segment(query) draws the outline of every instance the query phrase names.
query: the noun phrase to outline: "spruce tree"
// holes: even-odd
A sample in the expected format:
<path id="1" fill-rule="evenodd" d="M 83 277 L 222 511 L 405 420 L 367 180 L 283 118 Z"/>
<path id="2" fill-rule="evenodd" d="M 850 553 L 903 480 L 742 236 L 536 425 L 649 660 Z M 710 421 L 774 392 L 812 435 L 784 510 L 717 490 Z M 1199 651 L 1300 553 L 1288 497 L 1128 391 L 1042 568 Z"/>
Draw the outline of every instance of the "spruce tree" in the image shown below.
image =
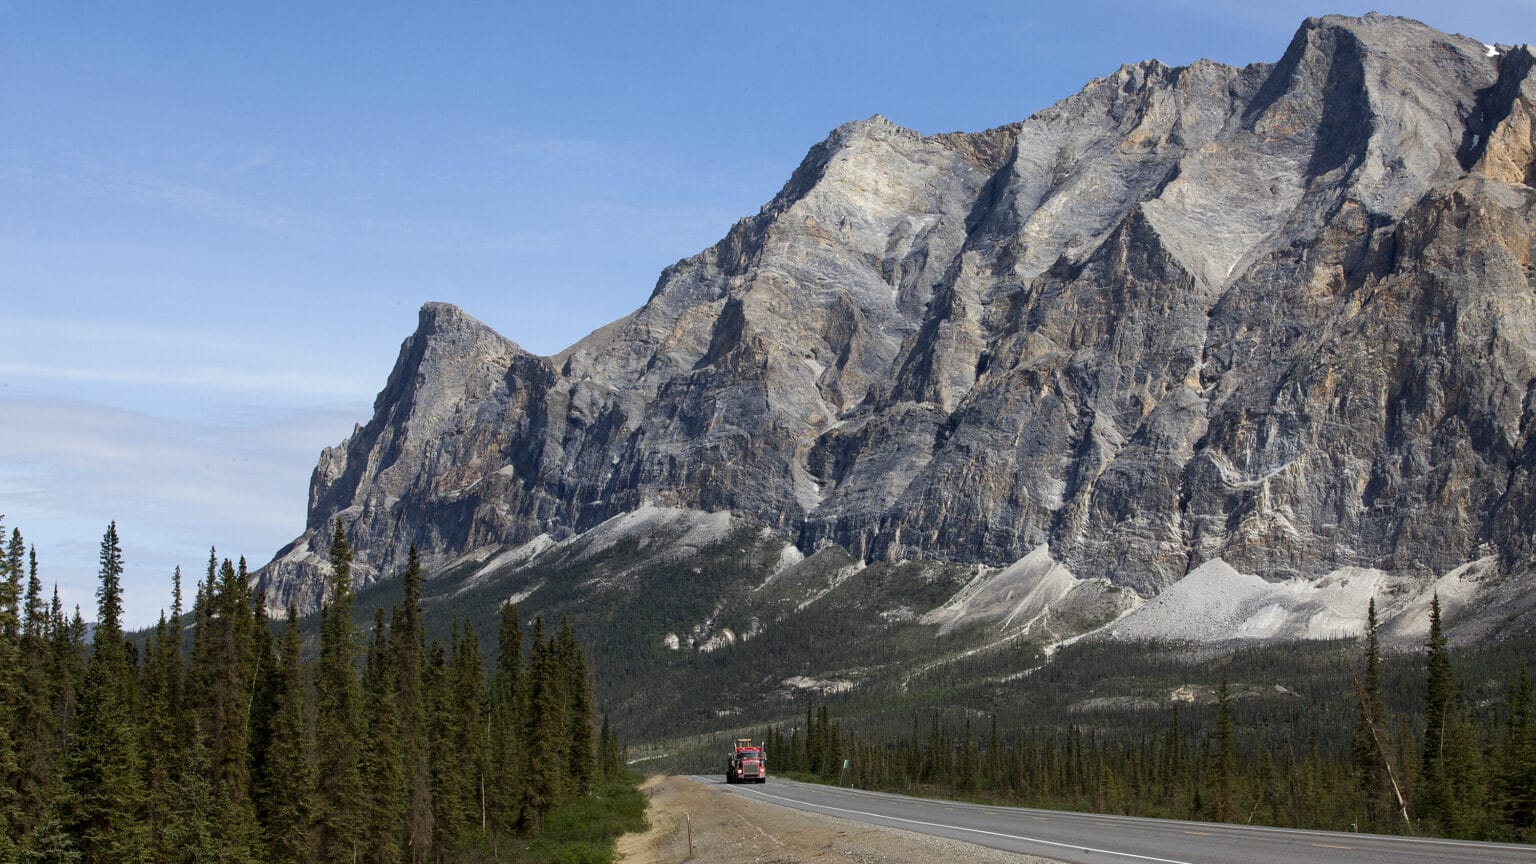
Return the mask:
<path id="1" fill-rule="evenodd" d="M 1502 804 L 1505 822 L 1512 830 L 1514 838 L 1528 842 L 1536 839 L 1536 691 L 1533 687 L 1528 667 L 1522 667 L 1517 683 L 1511 694 L 1509 710 L 1510 723 L 1506 738 L 1501 772 Z"/>
<path id="2" fill-rule="evenodd" d="M 552 644 L 545 643 L 543 618 L 536 618 L 531 647 L 530 670 L 530 695 L 527 740 L 528 759 L 524 774 L 525 779 L 523 826 L 530 831 L 538 831 L 550 810 L 566 798 L 568 783 L 565 771 L 569 749 L 565 712 L 568 699 L 564 689 L 566 679 L 556 659 Z"/>
<path id="3" fill-rule="evenodd" d="M 572 784 L 572 793 L 578 797 L 593 794 L 597 767 L 593 743 L 594 727 L 593 697 L 585 657 L 568 618 L 563 617 L 559 641 L 560 661 L 563 665 L 569 699 L 567 706 L 568 730 L 570 740 L 567 772 Z"/>
<path id="4" fill-rule="evenodd" d="M 34 825 L 43 820 L 51 799 L 49 787 L 54 778 L 59 747 L 60 730 L 55 728 L 56 718 L 53 709 L 53 693 L 60 684 L 54 678 L 49 640 L 49 617 L 41 596 L 35 551 L 31 553 L 26 605 L 26 622 L 22 631 L 17 673 L 18 690 L 15 694 L 14 733 L 11 739 L 16 749 L 17 766 L 15 811 L 20 825 Z"/>
<path id="5" fill-rule="evenodd" d="M 1356 675 L 1357 718 L 1351 743 L 1351 755 L 1357 789 L 1365 815 L 1363 825 L 1366 830 L 1379 831 L 1399 808 L 1393 803 L 1396 798 L 1388 755 L 1390 725 L 1383 695 L 1378 622 L 1374 598 L 1370 599 L 1367 611 L 1366 643 L 1363 675 Z"/>
<path id="6" fill-rule="evenodd" d="M 453 722 L 458 765 L 454 773 L 460 788 L 455 797 L 461 808 L 457 828 L 460 834 L 467 837 L 471 832 L 484 831 L 488 820 L 486 780 L 487 769 L 486 732 L 486 699 L 485 672 L 479 640 L 469 620 L 465 618 L 462 623 L 462 630 L 455 641 L 452 659 L 452 690 L 456 716 Z"/>
<path id="7" fill-rule="evenodd" d="M 359 766 L 361 730 L 361 694 L 355 667 L 357 655 L 357 632 L 351 616 L 354 604 L 350 573 L 352 556 L 342 524 L 337 518 L 330 553 L 332 573 L 329 600 L 322 609 L 319 657 L 315 673 L 317 757 L 318 767 L 318 809 L 316 831 L 318 859 L 322 864 L 352 864 L 361 852 L 363 786 Z"/>
<path id="8" fill-rule="evenodd" d="M 1447 742 L 1453 735 L 1456 718 L 1455 703 L 1455 686 L 1446 639 L 1443 632 L 1440 603 L 1437 592 L 1432 599 L 1429 636 L 1426 645 L 1426 662 L 1425 728 L 1421 759 L 1419 805 L 1421 817 L 1442 830 L 1451 819 L 1455 790 L 1450 787 L 1447 766 Z"/>
<path id="9" fill-rule="evenodd" d="M 822 772 L 824 760 L 823 751 L 824 737 L 821 732 L 813 704 L 808 701 L 806 719 L 806 770 L 812 773 L 818 774 Z"/>
<path id="10" fill-rule="evenodd" d="M 179 854 L 171 860 L 181 862 L 219 861 L 222 851 L 218 828 L 222 807 L 212 775 L 205 736 L 199 732 L 188 738 L 183 752 L 184 758 L 180 771 L 182 779 L 179 788 L 178 817 L 172 825 L 173 832 L 170 841 Z M 189 719 L 195 729 L 198 720 Z"/>
<path id="11" fill-rule="evenodd" d="M 281 673 L 272 623 L 266 612 L 263 599 L 252 595 L 248 587 L 244 591 L 251 610 L 247 618 L 250 627 L 252 688 L 249 698 L 248 723 L 248 752 L 252 813 L 256 812 L 255 793 L 265 781 L 269 770 L 268 762 L 272 721 L 277 709 L 276 698 L 280 686 Z M 249 577 L 243 556 L 238 567 L 239 578 L 245 586 L 249 586 Z"/>
<path id="12" fill-rule="evenodd" d="M 1215 786 L 1215 820 L 1221 822 L 1232 821 L 1236 815 L 1236 748 L 1232 712 L 1232 699 L 1227 675 L 1224 671 L 1218 693 L 1218 709 L 1216 721 Z"/>
<path id="13" fill-rule="evenodd" d="M 970 794 L 975 792 L 978 786 L 978 755 L 971 720 L 967 716 L 964 728 L 957 788 L 962 794 Z"/>
<path id="14" fill-rule="evenodd" d="M 18 752 L 17 740 L 21 719 L 18 703 L 22 696 L 22 647 L 20 617 L 20 565 L 8 556 L 0 556 L 0 860 L 14 858 L 16 843 L 27 826 L 20 819 L 23 801 L 19 790 L 22 782 L 22 761 Z M 13 549 L 20 539 L 19 532 L 14 534 Z M 0 526 L 0 538 L 5 534 Z"/>
<path id="15" fill-rule="evenodd" d="M 923 761 L 920 730 L 920 719 L 915 713 L 912 718 L 912 727 L 910 737 L 910 746 L 906 747 L 905 755 L 906 759 L 904 785 L 908 786 L 921 780 L 923 771 Z"/>
<path id="16" fill-rule="evenodd" d="M 1001 784 L 1003 773 L 1003 764 L 998 719 L 994 713 L 991 718 L 990 731 L 987 748 L 986 769 L 984 773 L 984 786 L 989 789 L 997 789 Z"/>
<path id="17" fill-rule="evenodd" d="M 247 804 L 250 785 L 250 711 L 255 683 L 255 654 L 252 639 L 254 628 L 248 587 L 228 558 L 222 563 L 212 597 L 213 614 L 209 626 L 211 668 L 202 673 L 209 686 L 203 721 L 209 736 L 209 746 L 214 776 L 228 800 L 240 808 Z"/>
<path id="18" fill-rule="evenodd" d="M 834 776 L 837 770 L 836 761 L 834 753 L 834 740 L 829 719 L 827 706 L 824 702 L 818 709 L 817 724 L 817 745 L 820 765 L 812 769 L 824 776 Z"/>
<path id="19" fill-rule="evenodd" d="M 602 779 L 606 781 L 616 780 L 621 776 L 624 768 L 620 760 L 618 741 L 611 728 L 608 714 L 603 712 L 599 740 L 598 758 L 599 772 Z M 775 727 L 773 731 L 775 745 L 766 752 L 782 752 L 782 738 L 778 735 L 778 731 Z"/>
<path id="20" fill-rule="evenodd" d="M 13 528 L 10 540 L 5 556 L 6 583 L 3 589 L 3 598 L 0 603 L 8 609 L 4 622 L 5 635 L 14 641 L 19 640 L 23 624 L 21 600 L 23 591 L 22 582 L 25 571 L 26 546 L 19 528 Z"/>
<path id="21" fill-rule="evenodd" d="M 192 645 L 186 668 L 184 694 L 187 707 L 187 734 L 192 735 L 194 726 L 201 735 L 209 734 L 211 726 L 209 714 L 214 686 L 213 680 L 218 664 L 215 652 L 218 644 L 214 590 L 218 580 L 218 561 L 215 549 L 211 547 L 204 577 L 196 586 L 192 611 Z"/>
<path id="22" fill-rule="evenodd" d="M 101 546 L 97 620 L 94 643 L 78 705 L 76 728 L 64 769 L 66 831 L 75 839 L 85 864 L 118 864 L 148 860 L 143 812 L 144 794 L 142 758 L 135 715 L 135 677 L 121 629 L 121 579 L 123 568 L 120 544 L 114 522 L 104 535 Z"/>
<path id="23" fill-rule="evenodd" d="M 55 737 L 50 743 L 53 752 L 62 752 L 69 743 L 69 730 L 74 728 L 78 707 L 79 692 L 83 685 L 85 663 L 84 626 L 77 609 L 73 621 L 65 617 L 56 584 L 51 597 L 47 668 L 48 672 L 50 708 L 50 727 Z"/>
<path id="24" fill-rule="evenodd" d="M 513 828 L 520 812 L 524 787 L 522 774 L 524 711 L 523 655 L 521 623 L 517 604 L 504 603 L 500 609 L 495 669 L 491 690 L 491 734 L 487 744 L 490 755 L 490 785 L 496 792 L 490 799 L 488 827 L 495 841 Z"/>
<path id="25" fill-rule="evenodd" d="M 839 777 L 844 761 L 843 737 L 841 727 L 841 721 L 831 723 L 827 727 L 828 744 L 827 749 L 830 774 L 835 777 Z"/>
<path id="26" fill-rule="evenodd" d="M 431 771 L 429 762 L 430 740 L 423 674 L 425 636 L 421 613 L 422 574 L 415 545 L 409 548 L 407 567 L 402 575 L 404 598 L 397 610 L 391 633 L 395 656 L 394 666 L 398 677 L 397 688 L 407 801 L 407 844 L 412 864 L 425 864 L 432 848 L 433 812 Z"/>
<path id="27" fill-rule="evenodd" d="M 68 831 L 56 807 L 50 806 L 43 811 L 43 815 L 27 836 L 17 853 L 16 860 L 19 864 L 80 864 L 82 856 L 73 838 Z"/>
<path id="28" fill-rule="evenodd" d="M 362 751 L 362 773 L 367 779 L 363 819 L 365 826 L 362 859 L 379 864 L 397 864 L 404 859 L 406 826 L 408 813 L 403 767 L 405 756 L 402 746 L 397 700 L 397 676 L 383 609 L 376 609 L 374 633 L 367 655 L 363 686 L 365 733 Z"/>
<path id="29" fill-rule="evenodd" d="M 308 864 L 315 856 L 314 821 L 316 806 L 316 771 L 309 745 L 305 716 L 306 680 L 301 656 L 302 640 L 294 607 L 290 605 L 279 660 L 280 671 L 269 728 L 268 745 L 264 784 L 258 791 L 259 810 L 264 828 L 264 842 L 270 864 Z"/>
<path id="30" fill-rule="evenodd" d="M 1479 839 L 1487 836 L 1489 828 L 1489 811 L 1487 805 L 1487 779 L 1476 722 L 1468 711 L 1458 707 L 1453 713 L 1446 740 L 1444 765 L 1445 783 L 1450 792 L 1444 826 L 1446 836 L 1464 839 Z"/>
<path id="31" fill-rule="evenodd" d="M 938 715 L 934 714 L 931 718 L 930 729 L 925 754 L 921 781 L 935 785 L 948 785 L 949 779 L 947 770 L 948 758 L 948 744 L 940 725 Z"/>
<path id="32" fill-rule="evenodd" d="M 32 546 L 29 551 L 29 573 L 24 605 L 25 617 L 25 635 L 36 644 L 42 641 L 47 624 L 47 612 L 42 595 L 42 584 L 39 578 L 36 548 Z"/>
<path id="33" fill-rule="evenodd" d="M 121 545 L 114 522 L 111 522 L 101 542 L 99 556 L 98 615 L 94 637 L 94 651 L 108 662 L 118 664 L 116 671 L 122 672 L 127 658 L 122 636 L 121 620 L 122 610 L 122 593 L 121 580 L 124 570 Z"/>
<path id="34" fill-rule="evenodd" d="M 146 769 L 146 825 L 151 860 L 159 861 L 172 860 L 175 854 L 176 823 L 180 816 L 182 769 L 185 760 L 182 746 L 183 738 L 175 713 L 181 681 L 181 654 L 174 628 L 163 612 L 146 646 L 141 688 L 141 710 Z"/>
<path id="35" fill-rule="evenodd" d="M 463 807 L 456 796 L 460 788 L 455 771 L 458 765 L 453 724 L 457 716 L 454 709 L 447 654 L 442 645 L 434 640 L 430 646 L 423 669 L 423 684 L 429 745 L 433 825 L 431 831 L 433 854 L 439 856 L 450 847 L 455 839 L 451 828 L 458 823 Z"/>

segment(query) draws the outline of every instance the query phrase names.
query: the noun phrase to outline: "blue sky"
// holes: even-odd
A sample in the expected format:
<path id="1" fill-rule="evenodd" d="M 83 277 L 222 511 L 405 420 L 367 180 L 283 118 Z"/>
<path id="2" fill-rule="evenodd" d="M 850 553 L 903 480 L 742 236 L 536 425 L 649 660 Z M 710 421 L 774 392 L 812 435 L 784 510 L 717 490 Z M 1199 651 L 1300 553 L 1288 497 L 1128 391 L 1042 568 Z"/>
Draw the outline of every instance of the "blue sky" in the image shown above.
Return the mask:
<path id="1" fill-rule="evenodd" d="M 0 514 L 38 547 L 43 577 L 92 617 L 98 538 L 113 519 L 125 542 L 128 623 L 148 625 L 167 602 L 172 567 L 199 575 L 209 546 L 258 566 L 303 528 L 309 474 L 320 451 L 363 422 L 423 301 L 452 301 L 530 350 L 549 354 L 644 302 L 661 268 L 709 245 L 775 194 L 808 148 L 842 122 L 879 113 L 924 133 L 982 129 L 1022 119 L 1125 63 L 1153 57 L 1178 65 L 1203 57 L 1235 64 L 1276 60 L 1305 15 L 1380 9 L 1492 42 L 1536 42 L 1533 0 L 1340 4 L 1185 2 L 843 3 L 92 3 L 0 1 Z"/>

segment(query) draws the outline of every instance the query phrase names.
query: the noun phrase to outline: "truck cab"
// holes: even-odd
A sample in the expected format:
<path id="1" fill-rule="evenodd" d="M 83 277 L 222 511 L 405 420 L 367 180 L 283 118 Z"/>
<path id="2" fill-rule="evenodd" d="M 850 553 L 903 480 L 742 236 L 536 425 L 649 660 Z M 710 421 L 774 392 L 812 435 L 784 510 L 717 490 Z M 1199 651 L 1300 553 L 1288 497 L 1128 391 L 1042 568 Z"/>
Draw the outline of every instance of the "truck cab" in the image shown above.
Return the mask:
<path id="1" fill-rule="evenodd" d="M 726 774 L 726 783 L 758 782 L 763 784 L 767 778 L 766 754 L 761 748 L 753 744 L 751 739 L 738 739 L 734 748 L 728 755 Z"/>

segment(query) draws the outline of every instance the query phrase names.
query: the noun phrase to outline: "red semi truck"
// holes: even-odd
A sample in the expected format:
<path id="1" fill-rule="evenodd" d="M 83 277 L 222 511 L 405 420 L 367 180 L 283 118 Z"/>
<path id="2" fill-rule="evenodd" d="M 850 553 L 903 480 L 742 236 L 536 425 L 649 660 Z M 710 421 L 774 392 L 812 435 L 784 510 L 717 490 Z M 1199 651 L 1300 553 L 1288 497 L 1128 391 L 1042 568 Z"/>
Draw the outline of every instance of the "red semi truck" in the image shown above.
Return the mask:
<path id="1" fill-rule="evenodd" d="M 767 778 L 766 755 L 762 748 L 755 746 L 750 738 L 737 739 L 733 750 L 729 753 L 725 776 L 727 783 L 735 783 L 750 782 L 765 783 Z"/>

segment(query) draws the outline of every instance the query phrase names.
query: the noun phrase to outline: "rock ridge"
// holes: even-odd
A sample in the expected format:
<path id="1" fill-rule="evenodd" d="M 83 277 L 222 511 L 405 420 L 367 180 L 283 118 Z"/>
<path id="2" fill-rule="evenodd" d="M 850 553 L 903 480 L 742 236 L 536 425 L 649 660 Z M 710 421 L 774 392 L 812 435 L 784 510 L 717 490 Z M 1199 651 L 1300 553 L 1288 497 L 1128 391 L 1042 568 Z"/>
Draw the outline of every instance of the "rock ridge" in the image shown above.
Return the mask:
<path id="1" fill-rule="evenodd" d="M 367 423 L 321 456 L 311 485 L 308 529 L 257 575 L 270 604 L 319 602 L 329 524 L 338 517 L 353 531 L 362 583 L 395 573 L 413 543 L 434 566 L 474 549 L 570 536 L 648 504 L 744 514 L 792 539 L 804 553 L 832 543 L 865 560 L 933 559 L 1001 567 L 1041 548 L 1077 575 L 1154 595 L 1213 559 L 1266 580 L 1314 579 L 1349 566 L 1425 580 L 1491 556 L 1506 573 L 1529 566 L 1535 523 L 1536 318 L 1531 227 L 1536 214 L 1536 56 L 1375 14 L 1306 19 L 1277 63 L 1129 64 L 1023 121 L 978 133 L 918 134 L 878 115 L 840 126 L 807 153 L 778 194 L 715 245 L 664 270 L 644 306 L 549 359 L 533 356 L 449 304 L 427 303 Z"/>

